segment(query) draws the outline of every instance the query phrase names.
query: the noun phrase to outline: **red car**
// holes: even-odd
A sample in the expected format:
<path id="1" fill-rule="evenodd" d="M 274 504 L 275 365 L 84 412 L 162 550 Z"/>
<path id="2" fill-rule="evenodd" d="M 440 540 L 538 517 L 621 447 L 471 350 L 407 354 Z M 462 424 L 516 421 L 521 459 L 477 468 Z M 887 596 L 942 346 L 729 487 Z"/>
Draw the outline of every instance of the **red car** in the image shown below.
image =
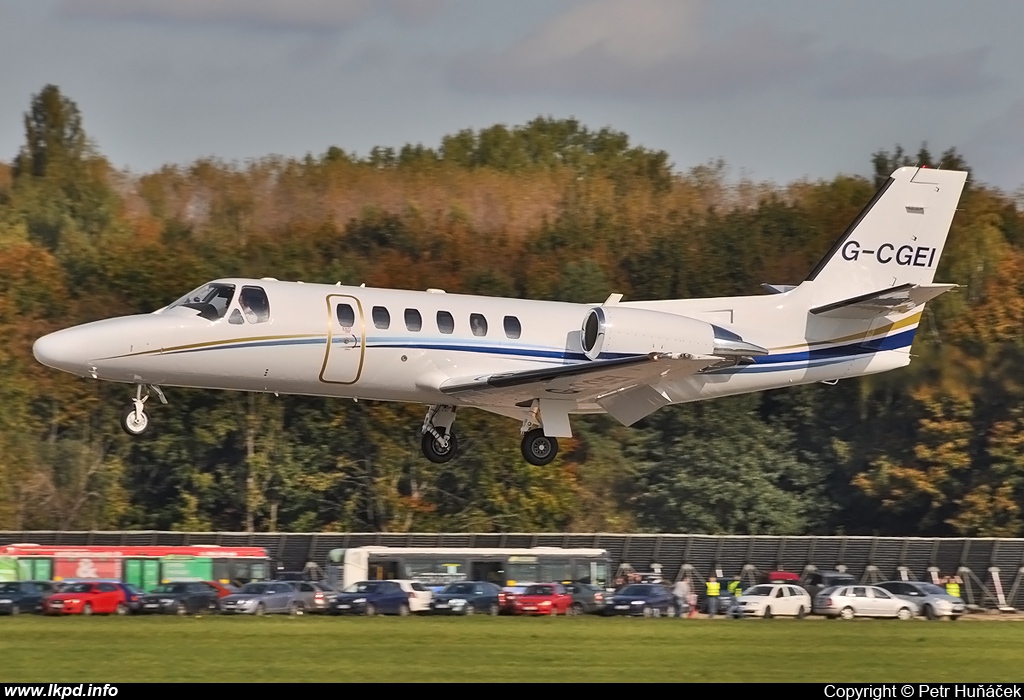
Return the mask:
<path id="1" fill-rule="evenodd" d="M 75 583 L 68 586 L 59 593 L 47 597 L 43 604 L 43 613 L 48 614 L 75 614 L 90 615 L 94 613 L 125 615 L 130 611 L 129 604 L 124 588 L 115 583 L 107 582 L 97 583 Z"/>
<path id="2" fill-rule="evenodd" d="M 529 585 L 521 594 L 516 595 L 514 602 L 515 614 L 546 615 L 567 615 L 573 602 L 572 595 L 568 593 L 563 585 L 555 583 Z"/>

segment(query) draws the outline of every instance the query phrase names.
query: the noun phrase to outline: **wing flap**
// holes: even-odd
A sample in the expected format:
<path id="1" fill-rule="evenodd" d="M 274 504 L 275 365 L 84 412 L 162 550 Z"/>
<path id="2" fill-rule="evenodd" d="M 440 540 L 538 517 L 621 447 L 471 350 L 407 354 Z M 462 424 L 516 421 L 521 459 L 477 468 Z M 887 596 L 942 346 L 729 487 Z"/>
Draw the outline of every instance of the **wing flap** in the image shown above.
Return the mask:
<path id="1" fill-rule="evenodd" d="M 650 355 L 579 363 L 535 370 L 479 376 L 471 379 L 452 379 L 441 384 L 439 391 L 467 403 L 494 406 L 514 406 L 529 407 L 534 399 L 562 399 L 579 403 L 589 401 L 623 390 L 649 383 L 670 373 L 682 372 L 693 373 L 722 361 L 721 357 L 687 358 L 673 358 L 666 355 Z"/>

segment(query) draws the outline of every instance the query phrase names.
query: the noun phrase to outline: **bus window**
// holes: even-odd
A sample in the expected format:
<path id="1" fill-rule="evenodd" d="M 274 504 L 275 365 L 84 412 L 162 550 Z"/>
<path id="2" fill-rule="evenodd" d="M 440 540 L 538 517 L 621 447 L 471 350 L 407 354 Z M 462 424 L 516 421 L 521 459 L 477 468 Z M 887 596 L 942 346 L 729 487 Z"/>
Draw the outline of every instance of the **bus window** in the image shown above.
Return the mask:
<path id="1" fill-rule="evenodd" d="M 540 582 L 540 571 L 537 562 L 537 558 L 532 556 L 511 556 L 508 558 L 507 573 L 507 580 L 518 582 Z M 512 582 L 505 585 L 517 585 Z"/>
<path id="2" fill-rule="evenodd" d="M 405 578 L 421 582 L 429 586 L 437 586 L 468 579 L 465 561 L 451 557 L 437 559 L 405 559 Z"/>
<path id="3" fill-rule="evenodd" d="M 548 582 L 567 582 L 571 581 L 571 568 L 569 560 L 555 559 L 542 561 L 540 568 L 541 581 Z"/>
<path id="4" fill-rule="evenodd" d="M 370 562 L 368 568 L 368 580 L 390 580 L 402 578 L 399 574 L 398 561 L 380 561 Z"/>

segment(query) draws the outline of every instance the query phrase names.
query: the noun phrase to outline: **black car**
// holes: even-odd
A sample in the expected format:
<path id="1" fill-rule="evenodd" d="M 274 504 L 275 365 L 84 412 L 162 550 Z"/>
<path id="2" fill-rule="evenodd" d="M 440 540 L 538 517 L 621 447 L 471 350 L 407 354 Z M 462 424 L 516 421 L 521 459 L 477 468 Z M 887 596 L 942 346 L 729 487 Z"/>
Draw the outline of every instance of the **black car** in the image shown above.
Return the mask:
<path id="1" fill-rule="evenodd" d="M 500 597 L 501 589 L 493 583 L 480 581 L 450 583 L 432 597 L 428 610 L 429 614 L 453 614 L 470 615 L 476 613 L 482 613 L 492 615 L 498 615 L 500 611 Z"/>
<path id="2" fill-rule="evenodd" d="M 211 611 L 217 608 L 218 592 L 213 587 L 201 582 L 177 582 L 159 585 L 149 593 L 141 597 L 141 612 L 146 613 L 185 615 Z"/>
<path id="3" fill-rule="evenodd" d="M 578 583 L 565 584 L 566 591 L 572 595 L 573 601 L 571 608 L 571 614 L 601 613 L 604 609 L 606 593 L 603 588 L 592 584 Z"/>
<path id="4" fill-rule="evenodd" d="M 624 615 L 650 617 L 665 615 L 672 617 L 676 614 L 675 600 L 668 588 L 661 584 L 649 583 L 651 584 L 629 584 L 619 589 L 607 599 L 602 614 L 607 616 L 614 615 Z"/>
<path id="5" fill-rule="evenodd" d="M 0 583 L 0 614 L 17 615 L 22 612 L 42 612 L 42 600 L 57 591 L 53 582 L 45 581 L 19 581 Z"/>

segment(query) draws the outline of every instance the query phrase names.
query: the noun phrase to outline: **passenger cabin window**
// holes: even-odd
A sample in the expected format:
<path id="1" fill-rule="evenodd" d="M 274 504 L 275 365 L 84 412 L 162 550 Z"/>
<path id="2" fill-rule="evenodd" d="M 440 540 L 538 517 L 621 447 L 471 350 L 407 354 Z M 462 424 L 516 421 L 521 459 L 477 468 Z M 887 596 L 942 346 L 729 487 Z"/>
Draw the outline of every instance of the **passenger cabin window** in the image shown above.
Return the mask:
<path id="1" fill-rule="evenodd" d="M 251 323 L 261 323 L 270 320 L 270 307 L 268 298 L 263 288 L 252 286 L 244 286 L 239 296 L 239 304 L 246 319 Z"/>
<path id="2" fill-rule="evenodd" d="M 390 325 L 390 315 L 387 309 L 381 306 L 374 306 L 372 310 L 372 317 L 375 327 L 379 329 L 388 329 Z"/>
<path id="3" fill-rule="evenodd" d="M 470 323 L 472 331 L 475 336 L 486 336 L 487 332 L 487 322 L 484 315 L 475 313 L 470 315 Z"/>
<path id="4" fill-rule="evenodd" d="M 173 303 L 169 308 L 182 307 L 189 308 L 198 311 L 201 317 L 214 322 L 224 317 L 234 295 L 235 286 L 227 284 L 206 284 Z"/>
<path id="5" fill-rule="evenodd" d="M 337 320 L 342 327 L 353 327 L 355 324 L 355 313 L 353 307 L 349 304 L 339 304 L 336 310 Z"/>
<path id="6" fill-rule="evenodd" d="M 511 339 L 518 339 L 521 335 L 521 324 L 517 317 L 511 316 L 504 316 L 504 330 L 507 337 Z"/>
<path id="7" fill-rule="evenodd" d="M 438 311 L 436 318 L 439 332 L 446 334 L 453 334 L 455 325 L 453 315 L 446 311 Z"/>
<path id="8" fill-rule="evenodd" d="M 422 328 L 422 318 L 420 313 L 418 310 L 409 308 L 404 313 L 406 326 L 409 331 L 419 332 Z"/>

